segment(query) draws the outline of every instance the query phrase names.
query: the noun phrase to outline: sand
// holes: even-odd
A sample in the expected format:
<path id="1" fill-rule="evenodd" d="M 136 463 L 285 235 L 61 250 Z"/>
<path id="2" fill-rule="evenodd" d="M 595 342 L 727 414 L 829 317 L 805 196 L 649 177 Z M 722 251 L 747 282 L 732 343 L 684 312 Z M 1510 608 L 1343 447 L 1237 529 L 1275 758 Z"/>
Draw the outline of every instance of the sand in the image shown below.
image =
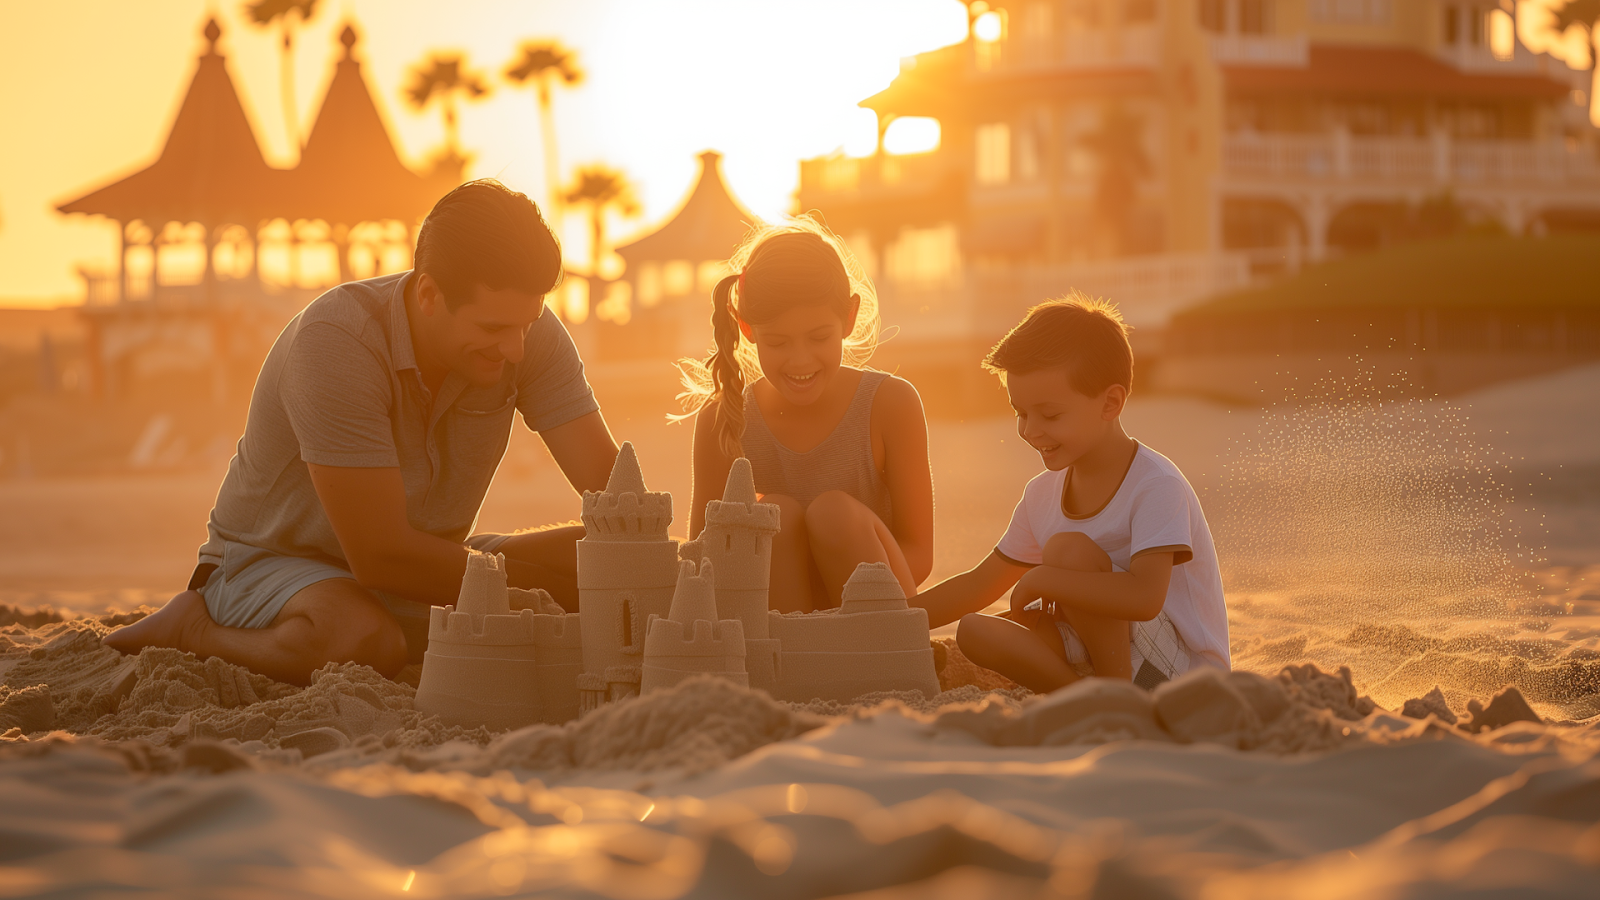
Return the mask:
<path id="1" fill-rule="evenodd" d="M 1130 432 L 1175 459 L 1199 489 L 1223 556 L 1236 673 L 1185 678 L 1151 695 L 1093 681 L 1041 699 L 964 659 L 941 629 L 934 646 L 942 694 L 880 693 L 843 703 L 783 704 L 724 683 L 693 681 L 603 710 L 579 722 L 500 733 L 447 727 L 413 709 L 414 688 L 358 667 L 329 667 L 304 689 L 160 649 L 129 659 L 98 647 L 98 635 L 176 588 L 199 537 L 117 539 L 148 517 L 203 523 L 216 473 L 189 484 L 0 484 L 0 546 L 0 600 L 64 611 L 0 609 L 0 895 L 27 896 L 117 893 L 358 897 L 1018 897 L 1285 898 L 1593 895 L 1600 861 L 1600 420 L 1571 415 L 1600 392 L 1600 366 L 1444 402 L 1304 410 L 1228 409 L 1181 398 L 1141 398 L 1127 413 Z M 1000 420 L 932 423 L 935 472 L 940 473 L 938 578 L 958 571 L 988 551 L 1036 460 Z M 497 481 L 481 525 L 493 530 L 573 515 L 553 463 L 513 448 L 511 477 Z M 628 435 L 662 453 L 666 488 L 686 491 L 688 432 L 632 423 Z M 66 538 L 88 534 L 102 551 L 84 568 Z M 1381 453 L 1386 433 L 1428 450 L 1402 459 Z M 1380 485 L 1382 503 L 1366 503 L 1354 483 Z"/>
<path id="2" fill-rule="evenodd" d="M 1095 678 L 1043 698 L 996 684 L 951 683 L 980 670 L 941 642 L 943 694 L 871 694 L 852 703 L 788 704 L 710 676 L 606 707 L 577 722 L 498 733 L 449 727 L 412 709 L 413 688 L 356 665 L 325 667 L 305 689 L 278 683 L 222 662 L 154 648 L 125 659 L 96 642 L 119 616 L 16 620 L 0 632 L 0 882 L 9 897 L 110 891 L 252 890 L 311 896 L 500 896 L 536 893 L 627 898 L 754 895 L 817 897 L 877 890 L 872 896 L 1205 897 L 1435 896 L 1489 885 L 1581 897 L 1600 872 L 1600 721 L 1562 725 L 1540 719 L 1515 688 L 1452 705 L 1441 690 L 1409 698 L 1408 717 L 1359 691 L 1350 671 L 1295 664 L 1273 674 L 1197 672 L 1150 692 Z"/>

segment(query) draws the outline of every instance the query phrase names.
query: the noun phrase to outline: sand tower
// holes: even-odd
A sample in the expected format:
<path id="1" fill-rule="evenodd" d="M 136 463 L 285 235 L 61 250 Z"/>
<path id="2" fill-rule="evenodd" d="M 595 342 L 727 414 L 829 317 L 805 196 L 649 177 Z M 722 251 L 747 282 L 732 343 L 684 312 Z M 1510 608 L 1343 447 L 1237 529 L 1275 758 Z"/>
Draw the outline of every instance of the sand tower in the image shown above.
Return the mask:
<path id="1" fill-rule="evenodd" d="M 776 684 L 780 646 L 769 634 L 768 607 L 772 539 L 780 530 L 780 507 L 758 501 L 749 460 L 742 458 L 735 460 L 728 477 L 722 499 L 707 501 L 705 528 L 696 540 L 685 543 L 679 553 L 685 560 L 709 559 L 715 568 L 717 616 L 722 619 L 738 619 L 742 624 L 746 642 L 746 664 L 750 685 L 771 692 Z"/>
<path id="2" fill-rule="evenodd" d="M 652 615 L 667 619 L 678 577 L 677 544 L 666 534 L 672 519 L 672 499 L 669 493 L 647 491 L 632 443 L 623 443 L 604 492 L 584 492 L 581 512 L 587 535 L 577 543 L 583 670 L 577 684 L 584 712 L 606 701 L 637 694 L 647 625 Z"/>
<path id="3" fill-rule="evenodd" d="M 503 555 L 471 551 L 456 606 L 431 608 L 429 643 L 415 701 L 416 710 L 438 715 L 449 724 L 507 729 L 539 722 L 558 724 L 577 717 L 579 705 L 575 679 L 582 670 L 582 645 L 578 616 L 561 614 L 560 607 L 543 591 L 523 592 L 523 599 L 540 608 L 512 611 Z"/>
<path id="4" fill-rule="evenodd" d="M 801 702 L 817 698 L 845 702 L 872 691 L 919 690 L 928 698 L 940 693 L 925 610 L 908 606 L 902 586 L 886 563 L 861 563 L 844 586 L 841 608 L 812 614 L 769 614 L 770 635 L 781 642 L 783 653 L 775 698 Z"/>
<path id="5" fill-rule="evenodd" d="M 641 693 L 673 686 L 685 679 L 700 674 L 713 674 L 747 687 L 749 683 L 745 667 L 746 647 L 742 622 L 737 619 L 719 619 L 716 589 L 717 574 L 713 564 L 708 558 L 698 565 L 688 560 L 680 561 L 680 572 L 668 619 L 652 618 L 645 644 L 641 684 Z"/>

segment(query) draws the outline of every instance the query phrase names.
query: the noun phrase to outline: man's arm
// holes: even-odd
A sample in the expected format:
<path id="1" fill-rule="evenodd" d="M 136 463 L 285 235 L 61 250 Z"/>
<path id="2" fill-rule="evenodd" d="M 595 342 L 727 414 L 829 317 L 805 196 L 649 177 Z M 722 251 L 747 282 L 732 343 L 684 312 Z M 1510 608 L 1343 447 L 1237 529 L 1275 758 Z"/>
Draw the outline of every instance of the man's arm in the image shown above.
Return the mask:
<path id="1" fill-rule="evenodd" d="M 451 605 L 457 600 L 469 553 L 463 545 L 414 529 L 408 521 L 403 483 L 399 468 L 351 468 L 308 464 L 313 485 L 357 582 L 370 590 L 380 590 L 428 605 Z M 508 586 L 526 588 L 538 587 L 540 570 L 518 559 L 506 559 Z"/>
<path id="2" fill-rule="evenodd" d="M 927 610 L 931 629 L 953 622 L 967 614 L 981 611 L 995 601 L 1030 570 L 1027 566 L 1013 562 L 997 552 L 992 552 L 978 566 L 920 592 L 908 601 L 912 605 Z"/>
<path id="3" fill-rule="evenodd" d="M 1012 593 L 1012 607 L 1016 609 L 1035 599 L 1095 615 L 1131 621 L 1147 621 L 1159 615 L 1164 605 L 1173 566 L 1174 552 L 1149 552 L 1133 558 L 1127 572 L 1090 572 L 1040 565 L 1022 574 Z"/>
<path id="4" fill-rule="evenodd" d="M 572 486 L 577 492 L 604 490 L 618 453 L 618 447 L 600 412 L 596 410 L 558 426 L 540 432 L 540 437 Z"/>

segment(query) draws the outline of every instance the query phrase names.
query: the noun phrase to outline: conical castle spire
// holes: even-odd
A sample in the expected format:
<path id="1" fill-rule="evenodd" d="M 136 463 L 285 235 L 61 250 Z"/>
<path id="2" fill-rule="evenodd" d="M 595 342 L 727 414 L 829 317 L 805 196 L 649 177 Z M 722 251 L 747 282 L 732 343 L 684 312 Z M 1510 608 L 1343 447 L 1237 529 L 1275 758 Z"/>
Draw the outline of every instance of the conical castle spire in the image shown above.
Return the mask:
<path id="1" fill-rule="evenodd" d="M 621 446 L 608 480 L 605 491 L 612 494 L 631 493 L 645 495 L 647 491 L 636 452 L 631 442 L 625 441 Z"/>
<path id="2" fill-rule="evenodd" d="M 649 492 L 644 481 L 637 455 L 631 442 L 623 442 L 604 491 L 585 491 L 582 502 L 582 515 L 588 539 L 600 541 L 666 541 L 668 528 L 672 520 L 672 500 L 670 492 Z"/>
<path id="3" fill-rule="evenodd" d="M 759 502 L 753 479 L 751 464 L 747 458 L 741 457 L 734 461 L 727 479 L 722 499 L 724 503 L 741 503 L 749 507 Z"/>

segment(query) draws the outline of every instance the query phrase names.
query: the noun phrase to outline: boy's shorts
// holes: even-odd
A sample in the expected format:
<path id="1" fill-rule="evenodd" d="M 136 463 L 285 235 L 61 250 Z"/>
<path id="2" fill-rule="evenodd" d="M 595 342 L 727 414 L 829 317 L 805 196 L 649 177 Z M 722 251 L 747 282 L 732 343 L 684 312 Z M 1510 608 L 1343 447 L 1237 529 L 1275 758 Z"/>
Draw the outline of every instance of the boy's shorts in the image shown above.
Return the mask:
<path id="1" fill-rule="evenodd" d="M 321 581 L 354 578 L 348 570 L 328 563 L 297 557 L 269 556 L 254 561 L 231 576 L 220 566 L 214 568 L 203 585 L 195 588 L 201 595 L 213 620 L 223 626 L 245 628 L 265 628 L 271 625 L 291 597 L 304 588 Z M 421 663 L 427 646 L 430 606 L 385 592 L 368 591 L 379 599 L 396 619 L 406 639 L 409 663 Z M 468 538 L 465 546 L 486 552 L 493 552 L 511 535 L 499 534 L 479 534 Z"/>
<path id="2" fill-rule="evenodd" d="M 1155 619 L 1143 622 L 1130 622 L 1131 664 L 1134 684 L 1149 690 L 1189 670 L 1193 656 L 1164 609 Z M 1081 677 L 1094 675 L 1089 654 L 1081 639 L 1067 622 L 1056 617 L 1055 621 L 1063 641 L 1068 662 Z M 1024 608 L 1030 610 L 1044 610 L 1042 601 L 1036 599 Z"/>

